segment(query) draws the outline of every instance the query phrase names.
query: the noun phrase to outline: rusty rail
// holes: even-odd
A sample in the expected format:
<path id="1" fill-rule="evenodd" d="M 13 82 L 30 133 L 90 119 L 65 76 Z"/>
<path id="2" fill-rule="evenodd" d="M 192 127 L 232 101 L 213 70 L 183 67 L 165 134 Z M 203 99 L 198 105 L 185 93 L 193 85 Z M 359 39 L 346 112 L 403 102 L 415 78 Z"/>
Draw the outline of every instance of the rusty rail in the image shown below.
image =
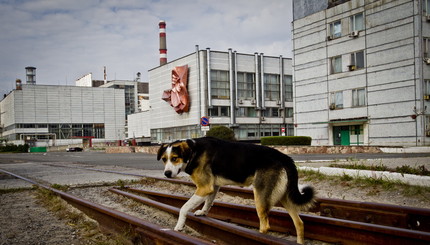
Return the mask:
<path id="1" fill-rule="evenodd" d="M 320 213 L 321 216 L 368 223 L 420 231 L 430 232 L 430 209 L 406 207 L 394 205 L 363 202 L 342 200 L 338 199 L 322 198 L 317 198 L 315 205 L 310 211 L 316 213 Z M 157 180 L 158 181 L 166 181 L 172 183 L 195 186 L 192 182 L 178 179 L 172 179 L 153 177 L 143 175 L 119 172 L 115 171 L 93 168 L 77 167 L 75 166 L 71 168 L 78 168 L 87 170 L 134 176 Z M 251 189 L 228 186 L 221 187 L 221 191 L 232 196 L 238 196 L 249 199 L 253 199 L 253 193 Z M 72 166 L 59 166 L 69 168 Z"/>
<path id="2" fill-rule="evenodd" d="M 69 203 L 90 217 L 97 221 L 104 230 L 121 234 L 132 231 L 134 235 L 133 240 L 139 240 L 144 244 L 156 245 L 163 244 L 173 245 L 178 244 L 190 245 L 193 244 L 213 244 L 213 243 L 165 228 L 159 226 L 119 211 L 114 210 L 98 204 L 92 203 L 88 201 L 39 183 L 33 180 L 26 178 L 5 170 L 0 169 L 0 171 L 38 186 L 53 192 Z"/>
<path id="3" fill-rule="evenodd" d="M 325 198 L 317 198 L 315 205 L 310 211 L 313 212 L 318 213 L 322 216 L 380 225 L 427 232 L 430 232 L 430 209 L 400 206 L 387 204 L 374 203 Z M 244 188 L 229 186 L 224 186 L 219 190 L 227 194 L 233 196 L 238 196 L 247 199 L 253 199 L 253 191 L 248 188 Z M 178 179 L 172 179 L 152 177 L 146 177 L 160 181 L 167 181 L 173 183 L 195 186 L 192 182 Z"/>
<path id="4" fill-rule="evenodd" d="M 263 234 L 259 233 L 259 232 L 244 228 L 231 224 L 215 219 L 203 216 L 194 216 L 191 212 L 187 216 L 186 224 L 201 233 L 213 240 L 217 241 L 217 243 L 228 244 L 245 244 L 249 245 L 254 244 L 296 244 L 295 242 L 291 242 L 286 240 Z M 179 214 L 179 208 L 156 201 L 137 195 L 114 188 L 111 188 L 110 191 L 117 194 L 127 197 L 147 205 L 156 207 L 161 210 L 177 215 Z"/>
<path id="5" fill-rule="evenodd" d="M 385 226 L 364 223 L 303 214 L 301 217 L 305 224 L 305 237 L 309 239 L 322 240 L 320 241 L 347 244 L 430 244 L 430 233 Z M 254 207 L 243 205 L 236 205 L 228 203 L 215 202 L 209 214 L 210 217 L 253 227 L 258 227 L 259 221 Z M 271 230 L 281 232 L 295 233 L 294 226 L 287 212 L 273 210 L 270 214 L 270 218 Z M 159 193 L 150 191 L 131 188 L 127 188 L 128 190 L 139 193 L 144 194 L 154 200 L 178 207 L 182 206 L 190 197 Z M 133 199 L 138 200 L 135 196 Z"/>

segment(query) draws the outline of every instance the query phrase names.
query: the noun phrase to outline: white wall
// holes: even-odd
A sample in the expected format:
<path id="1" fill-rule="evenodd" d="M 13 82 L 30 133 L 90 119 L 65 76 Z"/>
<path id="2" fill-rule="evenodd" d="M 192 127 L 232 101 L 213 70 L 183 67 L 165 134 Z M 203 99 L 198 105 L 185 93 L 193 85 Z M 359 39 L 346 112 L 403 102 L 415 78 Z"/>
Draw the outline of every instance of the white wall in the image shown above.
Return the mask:
<path id="1" fill-rule="evenodd" d="M 368 132 L 366 143 L 376 145 L 408 145 L 425 144 L 423 134 L 424 125 L 421 118 L 415 120 L 410 117 L 413 113 L 414 105 L 418 110 L 423 109 L 422 95 L 422 74 L 426 74 L 426 69 L 421 73 L 422 62 L 418 58 L 421 39 L 413 37 L 423 30 L 428 30 L 429 23 L 422 22 L 422 29 L 417 29 L 422 19 L 416 5 L 417 1 L 406 0 L 392 1 L 375 1 L 353 0 L 329 9 L 308 16 L 293 22 L 294 71 L 295 99 L 295 119 L 298 126 L 296 135 L 308 135 L 314 138 L 314 143 L 322 145 L 332 143 L 330 124 L 321 122 L 367 117 L 368 121 L 365 125 Z M 365 24 L 365 30 L 359 32 L 359 37 L 355 38 L 349 37 L 350 29 L 350 16 L 360 12 L 364 12 Z M 350 62 L 350 53 L 365 50 L 365 69 L 349 71 L 347 66 Z M 351 91 L 355 88 L 366 88 L 367 107 L 352 108 Z M 334 91 L 344 91 L 344 109 L 329 111 L 330 94 Z M 329 23 L 338 20 L 342 20 L 342 37 L 331 40 L 326 40 L 329 33 Z M 342 55 L 342 72 L 337 74 L 330 74 L 330 57 Z"/>

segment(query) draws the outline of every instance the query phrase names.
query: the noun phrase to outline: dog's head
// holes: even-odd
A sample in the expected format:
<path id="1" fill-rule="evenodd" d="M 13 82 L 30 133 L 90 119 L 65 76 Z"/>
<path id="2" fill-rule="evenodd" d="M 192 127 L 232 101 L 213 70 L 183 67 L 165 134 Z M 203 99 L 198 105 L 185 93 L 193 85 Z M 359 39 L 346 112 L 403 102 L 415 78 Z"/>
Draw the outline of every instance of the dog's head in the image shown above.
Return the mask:
<path id="1" fill-rule="evenodd" d="M 162 144 L 159 149 L 157 155 L 157 160 L 163 159 L 162 160 L 165 166 L 164 171 L 165 176 L 169 178 L 173 178 L 177 176 L 189 161 L 190 161 L 192 153 L 192 147 L 194 144 L 194 140 L 185 140 L 183 141 L 176 141 L 172 143 L 168 144 Z"/>

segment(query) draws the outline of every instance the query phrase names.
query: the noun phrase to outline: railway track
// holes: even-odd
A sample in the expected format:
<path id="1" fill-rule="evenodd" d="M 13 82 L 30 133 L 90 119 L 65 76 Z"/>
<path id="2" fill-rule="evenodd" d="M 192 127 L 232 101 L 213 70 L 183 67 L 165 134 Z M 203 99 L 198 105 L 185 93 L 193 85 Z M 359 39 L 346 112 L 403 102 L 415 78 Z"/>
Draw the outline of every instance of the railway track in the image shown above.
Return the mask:
<path id="1" fill-rule="evenodd" d="M 339 244 L 430 244 L 430 210 L 426 209 L 402 207 L 392 205 L 357 202 L 319 198 L 312 212 L 320 215 L 303 214 L 302 218 L 305 224 L 305 235 L 307 239 L 312 239 Z M 158 226 L 132 216 L 52 188 L 29 179 L 4 170 L 0 171 L 50 190 L 97 221 L 104 228 L 111 231 L 120 232 L 132 229 L 143 244 L 207 244 L 215 242 L 219 244 L 296 244 L 285 239 L 258 233 L 255 229 L 249 229 L 236 225 L 238 224 L 249 227 L 258 227 L 258 220 L 254 207 L 227 203 L 216 203 L 209 213 L 209 217 L 199 217 L 189 214 L 186 224 L 199 232 L 203 237 L 197 238 L 173 231 L 165 227 Z M 135 200 L 177 216 L 179 208 L 189 197 L 132 188 L 119 189 L 113 187 L 110 192 Z M 284 233 L 294 234 L 294 227 L 289 216 L 286 212 L 276 210 L 271 212 L 270 221 L 272 230 Z M 245 188 L 225 187 L 220 190 L 229 195 L 245 198 L 253 198 L 251 190 Z M 154 178 L 141 175 L 150 183 L 170 181 L 169 182 L 179 185 L 194 185 L 190 182 L 174 179 Z M 107 170 L 87 169 L 94 171 L 105 171 Z M 108 171 L 108 172 L 121 174 L 120 172 Z"/>

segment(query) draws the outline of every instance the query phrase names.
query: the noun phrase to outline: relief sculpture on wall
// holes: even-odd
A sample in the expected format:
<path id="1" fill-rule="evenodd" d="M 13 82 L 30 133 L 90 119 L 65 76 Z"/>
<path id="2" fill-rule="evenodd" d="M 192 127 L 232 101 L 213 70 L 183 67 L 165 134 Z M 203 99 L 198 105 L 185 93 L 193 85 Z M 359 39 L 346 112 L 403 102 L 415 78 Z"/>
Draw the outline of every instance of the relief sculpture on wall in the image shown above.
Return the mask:
<path id="1" fill-rule="evenodd" d="M 175 67 L 172 71 L 172 83 L 171 81 L 172 88 L 164 91 L 162 97 L 162 99 L 169 103 L 174 109 L 178 114 L 182 114 L 184 112 L 188 112 L 190 104 L 189 97 L 187 89 L 188 79 L 188 64 L 183 66 L 179 66 Z"/>

